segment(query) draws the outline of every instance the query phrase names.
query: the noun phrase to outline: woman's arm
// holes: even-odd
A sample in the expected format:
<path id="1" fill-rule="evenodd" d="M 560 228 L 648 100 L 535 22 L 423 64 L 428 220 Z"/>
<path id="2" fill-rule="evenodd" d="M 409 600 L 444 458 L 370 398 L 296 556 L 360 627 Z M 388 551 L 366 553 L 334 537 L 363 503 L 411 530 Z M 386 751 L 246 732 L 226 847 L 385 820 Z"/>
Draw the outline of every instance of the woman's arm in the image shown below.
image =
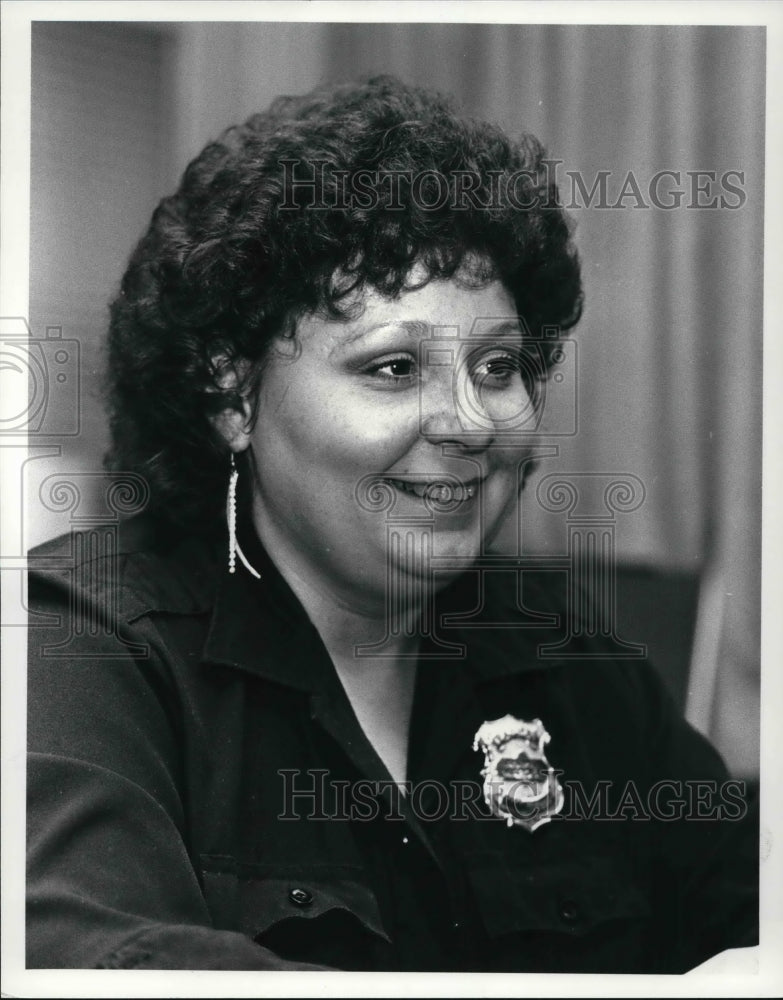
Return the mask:
<path id="1" fill-rule="evenodd" d="M 672 971 L 686 971 L 725 950 L 752 946 L 758 944 L 759 836 L 758 796 L 747 789 L 745 782 L 732 779 L 715 748 L 684 719 L 665 688 L 650 666 L 639 670 L 640 696 L 652 723 L 648 731 L 648 800 L 657 813 L 652 836 L 659 918 L 665 924 L 671 944 L 670 963 Z"/>
<path id="2" fill-rule="evenodd" d="M 160 649 L 146 641 L 146 658 L 124 654 L 117 638 L 89 628 L 85 602 L 77 606 L 56 589 L 31 584 L 30 592 L 34 610 L 58 617 L 60 626 L 30 629 L 30 659 L 28 675 L 28 846 L 27 965 L 32 968 L 310 969 L 316 966 L 287 962 L 240 933 L 214 929 L 188 849 L 188 810 L 175 693 L 170 687 Z M 143 645 L 150 635 L 126 631 L 125 639 Z M 68 647 L 56 647 L 70 634 Z"/>

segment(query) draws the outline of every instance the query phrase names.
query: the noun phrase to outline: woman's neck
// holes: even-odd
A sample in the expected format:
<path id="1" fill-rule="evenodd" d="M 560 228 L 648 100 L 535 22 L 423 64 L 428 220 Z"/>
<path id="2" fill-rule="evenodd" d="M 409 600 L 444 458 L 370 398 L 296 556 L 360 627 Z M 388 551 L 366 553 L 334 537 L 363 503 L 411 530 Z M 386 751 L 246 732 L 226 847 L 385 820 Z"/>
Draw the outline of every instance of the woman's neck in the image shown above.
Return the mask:
<path id="1" fill-rule="evenodd" d="M 380 608 L 373 609 L 366 603 L 358 607 L 350 606 L 320 586 L 313 586 L 308 579 L 289 570 L 288 581 L 320 634 L 358 723 L 392 778 L 402 790 L 407 777 L 408 742 L 415 684 L 419 639 L 417 633 L 419 610 L 410 608 L 408 621 L 391 620 Z M 374 655 L 362 647 L 377 647 L 382 641 L 382 655 Z"/>
<path id="2" fill-rule="evenodd" d="M 359 648 L 383 642 L 385 655 L 404 658 L 415 656 L 418 650 L 419 625 L 425 598 L 424 586 L 407 585 L 401 569 L 400 591 L 405 593 L 405 599 L 394 602 L 396 606 L 392 613 L 388 590 L 388 569 L 377 574 L 379 580 L 373 581 L 366 577 L 351 577 L 337 572 L 327 557 L 322 560 L 282 532 L 268 519 L 260 505 L 254 504 L 252 523 L 266 551 L 314 624 L 332 658 L 364 660 L 358 653 Z M 377 664 L 377 657 L 371 657 L 368 665 Z"/>
<path id="3" fill-rule="evenodd" d="M 386 592 L 379 593 L 366 586 L 342 585 L 322 567 L 254 519 L 257 530 L 269 555 L 300 602 L 319 633 L 360 726 L 394 780 L 400 785 L 406 780 L 408 737 L 416 674 L 421 606 L 412 600 L 405 601 L 399 614 L 391 616 Z"/>
<path id="4" fill-rule="evenodd" d="M 417 656 L 419 645 L 419 624 L 422 607 L 409 603 L 401 614 L 391 615 L 385 595 L 372 595 L 365 591 L 355 593 L 326 582 L 317 572 L 302 571 L 301 565 L 282 564 L 275 558 L 280 571 L 304 608 L 320 635 L 333 660 L 346 664 L 351 661 L 357 668 L 377 668 L 382 661 L 371 655 L 363 655 L 362 649 L 383 643 L 384 659 L 405 659 Z"/>

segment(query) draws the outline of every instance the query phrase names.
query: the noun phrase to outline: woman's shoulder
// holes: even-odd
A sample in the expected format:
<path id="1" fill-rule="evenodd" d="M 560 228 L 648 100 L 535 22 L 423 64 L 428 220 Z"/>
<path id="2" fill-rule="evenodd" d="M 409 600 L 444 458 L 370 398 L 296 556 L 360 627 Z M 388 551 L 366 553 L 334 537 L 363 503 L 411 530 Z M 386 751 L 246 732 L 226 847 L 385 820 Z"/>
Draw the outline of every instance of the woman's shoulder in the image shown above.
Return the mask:
<path id="1" fill-rule="evenodd" d="M 62 602 L 65 598 L 73 607 L 75 600 L 111 608 L 122 619 L 129 621 L 149 611 L 168 611 L 176 613 L 194 613 L 209 609 L 214 603 L 219 564 L 219 544 L 194 535 L 177 537 L 168 536 L 153 520 L 142 514 L 117 524 L 76 529 L 38 545 L 28 553 L 28 591 L 31 609 L 39 603 Z"/>
<path id="2" fill-rule="evenodd" d="M 513 574 L 488 574 L 481 588 L 483 626 L 469 625 L 465 635 L 471 669 L 485 689 L 486 698 L 497 695 L 496 703 L 539 705 L 547 724 L 564 727 L 558 737 L 564 737 L 567 729 L 578 729 L 583 745 L 610 761 L 621 747 L 625 765 L 635 774 L 724 780 L 726 774 L 725 764 L 710 743 L 687 722 L 683 711 L 643 647 L 638 650 L 620 647 L 612 631 L 591 625 L 587 593 L 577 609 L 569 598 L 567 574 L 562 581 L 552 572 L 523 572 L 515 582 Z"/>
<path id="3" fill-rule="evenodd" d="M 472 601 L 476 608 L 468 618 L 462 617 L 470 647 L 485 665 L 480 670 L 491 678 L 507 674 L 537 674 L 564 693 L 569 691 L 575 701 L 590 705 L 598 699 L 604 708 L 611 705 L 616 713 L 635 717 L 641 712 L 662 716 L 680 711 L 655 664 L 650 659 L 644 646 L 622 643 L 609 625 L 594 614 L 594 598 L 586 587 L 577 594 L 567 573 L 535 568 L 514 572 L 487 572 L 474 587 Z"/>

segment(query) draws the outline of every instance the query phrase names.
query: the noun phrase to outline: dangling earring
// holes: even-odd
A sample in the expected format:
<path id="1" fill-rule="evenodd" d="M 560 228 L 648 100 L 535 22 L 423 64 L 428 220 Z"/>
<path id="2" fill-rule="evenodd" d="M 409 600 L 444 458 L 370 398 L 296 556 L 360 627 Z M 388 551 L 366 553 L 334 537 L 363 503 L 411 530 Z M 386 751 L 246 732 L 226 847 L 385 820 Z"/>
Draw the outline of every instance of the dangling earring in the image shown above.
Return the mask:
<path id="1" fill-rule="evenodd" d="M 227 504 L 227 518 L 229 537 L 229 557 L 228 561 L 230 573 L 235 573 L 236 559 L 236 488 L 238 476 L 238 471 L 236 467 L 234 455 L 232 451 L 231 458 L 231 467 L 228 491 Z"/>
<path id="2" fill-rule="evenodd" d="M 247 570 L 257 579 L 261 579 L 261 575 L 249 562 L 242 551 L 236 536 L 236 490 L 239 473 L 235 461 L 233 451 L 231 457 L 231 468 L 227 499 L 227 518 L 229 537 L 229 573 L 235 573 L 237 555 Z"/>

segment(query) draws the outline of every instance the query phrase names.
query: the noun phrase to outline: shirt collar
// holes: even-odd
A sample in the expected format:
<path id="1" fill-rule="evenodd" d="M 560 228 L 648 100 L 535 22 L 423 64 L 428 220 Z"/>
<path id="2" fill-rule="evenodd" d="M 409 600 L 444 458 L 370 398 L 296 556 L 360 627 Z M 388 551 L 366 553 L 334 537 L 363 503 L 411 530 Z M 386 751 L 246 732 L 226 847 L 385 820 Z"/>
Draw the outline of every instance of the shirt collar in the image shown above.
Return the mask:
<path id="1" fill-rule="evenodd" d="M 328 677 L 334 670 L 316 628 L 271 558 L 258 541 L 241 547 L 262 578 L 256 579 L 238 562 L 235 574 L 222 572 L 203 658 L 210 662 L 235 667 L 290 687 L 314 692 L 326 690 Z M 550 626 L 520 627 L 521 614 L 503 592 L 496 601 L 498 586 L 483 588 L 483 594 L 498 624 L 473 627 L 447 624 L 446 611 L 457 614 L 470 610 L 478 585 L 477 572 L 468 572 L 438 595 L 436 620 L 444 624 L 439 637 L 463 650 L 437 654 L 438 645 L 426 640 L 423 645 L 432 656 L 428 663 L 449 670 L 467 671 L 473 685 L 553 667 L 560 661 L 540 656 L 539 646 L 557 641 L 563 632 Z M 534 605 L 545 611 L 547 605 Z"/>
<path id="2" fill-rule="evenodd" d="M 197 540 L 179 549 L 179 569 L 162 577 L 172 577 L 184 604 L 178 608 L 168 599 L 168 609 L 182 612 L 212 608 L 211 621 L 202 659 L 207 662 L 237 668 L 299 690 L 323 691 L 334 669 L 317 631 L 304 608 L 259 539 L 252 521 L 250 490 L 240 488 L 237 510 L 237 534 L 242 551 L 261 578 L 255 578 L 237 558 L 235 573 L 228 572 L 228 538 L 206 546 Z M 514 573 L 470 569 L 437 594 L 433 621 L 441 639 L 463 650 L 439 655 L 437 642 L 423 642 L 429 662 L 440 661 L 444 668 L 467 671 L 473 684 L 551 667 L 559 661 L 541 657 L 537 647 L 562 637 L 562 620 L 559 627 L 535 624 L 536 611 L 544 619 L 558 603 L 539 573 L 526 580 L 525 595 L 534 613 L 522 612 L 517 602 L 518 582 Z M 200 608 L 192 596 L 193 590 L 203 592 Z M 167 610 L 167 600 L 156 603 L 159 610 Z M 156 586 L 160 595 L 161 575 L 157 575 Z M 207 561 L 212 567 L 211 573 L 203 570 Z"/>
<path id="3" fill-rule="evenodd" d="M 119 556 L 127 560 L 118 598 L 126 622 L 157 612 L 179 615 L 210 615 L 208 634 L 202 653 L 202 661 L 233 667 L 298 690 L 323 691 L 334 670 L 318 633 L 301 604 L 255 534 L 248 504 L 244 502 L 238 517 L 238 530 L 243 551 L 262 578 L 256 580 L 238 560 L 235 574 L 229 573 L 227 536 L 209 541 L 194 535 L 171 546 L 158 539 L 143 514 L 123 523 Z M 551 585 L 551 573 L 525 575 L 525 603 L 532 611 L 519 611 L 516 573 L 470 569 L 436 596 L 435 626 L 443 641 L 463 646 L 462 652 L 427 659 L 430 665 L 463 672 L 465 680 L 471 685 L 555 667 L 565 661 L 540 655 L 539 647 L 563 639 L 565 608 L 557 587 Z M 45 562 L 58 554 L 66 542 L 60 539 L 56 552 L 51 545 L 39 548 L 36 558 Z M 556 624 L 547 624 L 546 616 L 555 611 Z M 49 579 L 58 575 L 55 570 L 48 570 Z M 431 642 L 427 652 L 438 652 Z M 536 614 L 545 622 L 536 625 Z"/>
<path id="4" fill-rule="evenodd" d="M 259 574 L 259 580 L 237 559 L 234 574 L 224 568 L 221 573 L 203 658 L 209 662 L 235 667 L 297 689 L 315 691 L 322 690 L 331 665 L 318 633 L 302 605 L 261 543 L 253 527 L 248 506 L 239 511 L 237 534 L 241 548 L 249 563 Z"/>

